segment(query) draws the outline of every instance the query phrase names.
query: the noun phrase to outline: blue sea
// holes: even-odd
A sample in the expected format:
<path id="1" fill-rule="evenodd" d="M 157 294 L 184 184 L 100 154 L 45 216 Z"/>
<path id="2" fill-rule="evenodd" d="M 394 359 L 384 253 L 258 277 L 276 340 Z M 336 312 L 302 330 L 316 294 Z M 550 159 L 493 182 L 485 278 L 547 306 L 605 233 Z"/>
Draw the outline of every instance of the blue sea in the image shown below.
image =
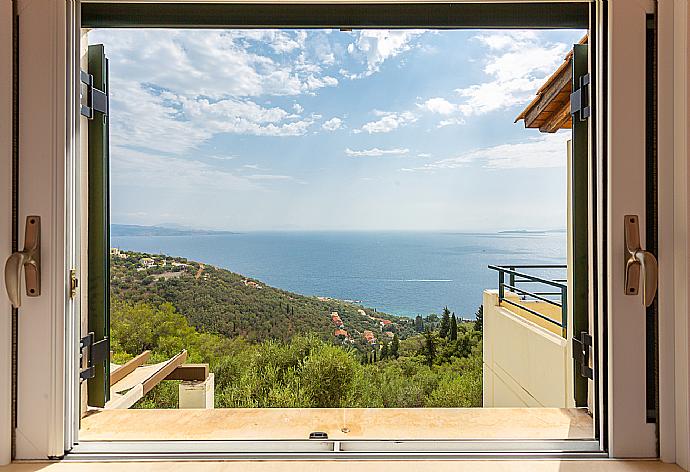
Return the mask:
<path id="1" fill-rule="evenodd" d="M 566 260 L 566 234 L 561 232 L 529 233 L 442 233 L 420 232 L 246 232 L 248 233 L 183 236 L 112 236 L 111 246 L 122 249 L 184 257 L 216 266 L 260 280 L 270 285 L 296 293 L 359 301 L 364 305 L 391 314 L 410 316 L 439 313 L 446 305 L 459 316 L 471 319 L 481 302 L 483 289 L 497 287 L 498 274 L 486 265 L 535 264 L 564 264 Z M 550 274 L 562 278 L 565 272 L 555 273 Z M 547 274 L 531 271 L 537 275 Z"/>

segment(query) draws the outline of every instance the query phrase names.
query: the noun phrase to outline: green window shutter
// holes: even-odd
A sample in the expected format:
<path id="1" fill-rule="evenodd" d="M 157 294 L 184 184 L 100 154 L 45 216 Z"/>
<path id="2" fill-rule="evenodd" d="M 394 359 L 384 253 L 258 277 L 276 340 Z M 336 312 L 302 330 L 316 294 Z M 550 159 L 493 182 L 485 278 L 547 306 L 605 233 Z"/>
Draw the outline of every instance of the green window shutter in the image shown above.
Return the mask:
<path id="1" fill-rule="evenodd" d="M 92 85 L 88 101 L 90 117 L 88 128 L 88 331 L 93 334 L 91 347 L 82 352 L 93 351 L 93 360 L 88 377 L 88 405 L 102 408 L 109 399 L 110 389 L 110 342 L 110 293 L 109 289 L 110 269 L 109 165 L 109 134 L 107 97 L 108 91 L 108 62 L 106 58 L 103 45 L 90 45 L 88 49 L 88 73 L 91 77 Z M 105 96 L 97 92 L 105 92 Z M 99 347 L 95 348 L 97 342 Z"/>
<path id="2" fill-rule="evenodd" d="M 588 281 L 588 203 L 589 199 L 588 182 L 589 141 L 588 128 L 588 118 L 592 111 L 589 103 L 588 44 L 576 44 L 573 51 L 573 76 L 571 102 L 572 124 L 572 154 L 571 165 L 572 207 L 571 212 L 573 237 L 572 300 L 573 321 L 570 335 L 573 343 L 574 369 L 574 398 L 576 407 L 586 407 L 588 400 L 588 379 L 593 377 L 588 365 L 591 348 L 591 338 L 589 334 Z"/>

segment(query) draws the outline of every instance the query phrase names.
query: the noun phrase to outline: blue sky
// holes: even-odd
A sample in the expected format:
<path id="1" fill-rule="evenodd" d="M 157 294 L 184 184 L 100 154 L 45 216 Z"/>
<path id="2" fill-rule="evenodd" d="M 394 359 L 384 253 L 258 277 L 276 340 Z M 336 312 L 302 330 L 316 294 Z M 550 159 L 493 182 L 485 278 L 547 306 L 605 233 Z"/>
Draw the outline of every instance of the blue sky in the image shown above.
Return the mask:
<path id="1" fill-rule="evenodd" d="M 103 43 L 111 65 L 111 218 L 114 223 L 155 225 L 170 224 L 225 230 L 396 230 L 485 231 L 512 229 L 552 229 L 565 227 L 566 143 L 570 131 L 546 135 L 512 121 L 585 32 L 579 31 L 541 31 L 307 30 L 115 30 L 90 31 L 90 44 Z"/>

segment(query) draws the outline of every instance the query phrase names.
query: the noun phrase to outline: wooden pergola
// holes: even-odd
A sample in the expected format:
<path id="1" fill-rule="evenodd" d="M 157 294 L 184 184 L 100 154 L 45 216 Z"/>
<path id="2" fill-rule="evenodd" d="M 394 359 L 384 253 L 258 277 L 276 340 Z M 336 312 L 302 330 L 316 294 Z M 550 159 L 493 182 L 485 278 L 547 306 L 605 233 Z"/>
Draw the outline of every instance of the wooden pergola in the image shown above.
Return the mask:
<path id="1" fill-rule="evenodd" d="M 553 133 L 561 129 L 572 129 L 572 120 L 570 112 L 570 97 L 572 90 L 572 49 L 565 58 L 564 61 L 539 89 L 536 96 L 532 101 L 516 118 L 515 122 L 523 120 L 526 128 L 536 128 L 545 133 Z M 587 35 L 580 40 L 579 44 L 587 44 Z"/>

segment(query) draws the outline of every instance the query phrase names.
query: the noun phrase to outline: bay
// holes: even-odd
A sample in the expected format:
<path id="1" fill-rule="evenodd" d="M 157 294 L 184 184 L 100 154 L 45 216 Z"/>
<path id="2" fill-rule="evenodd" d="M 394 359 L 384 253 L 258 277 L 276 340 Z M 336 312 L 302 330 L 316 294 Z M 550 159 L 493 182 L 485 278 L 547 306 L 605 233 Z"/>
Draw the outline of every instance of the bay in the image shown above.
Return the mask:
<path id="1" fill-rule="evenodd" d="M 440 312 L 446 305 L 459 316 L 471 319 L 482 301 L 483 290 L 497 287 L 498 274 L 486 265 L 537 264 L 564 264 L 566 260 L 566 234 L 561 232 L 462 233 L 408 232 L 286 232 L 258 232 L 165 236 L 112 236 L 110 245 L 121 249 L 183 257 L 216 266 L 257 279 L 275 287 L 302 294 L 358 301 L 364 305 L 388 313 L 405 316 L 426 315 Z M 553 278 L 564 278 L 566 270 L 529 270 L 532 274 Z"/>

